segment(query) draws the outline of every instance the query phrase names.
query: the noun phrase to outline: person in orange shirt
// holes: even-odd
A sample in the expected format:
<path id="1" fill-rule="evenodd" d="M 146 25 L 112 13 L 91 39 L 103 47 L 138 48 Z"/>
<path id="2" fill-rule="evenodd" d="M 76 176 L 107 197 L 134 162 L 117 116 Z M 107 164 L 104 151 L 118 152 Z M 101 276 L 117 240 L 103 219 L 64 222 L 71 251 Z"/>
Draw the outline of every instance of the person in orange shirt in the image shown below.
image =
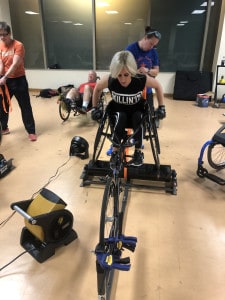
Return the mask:
<path id="1" fill-rule="evenodd" d="M 91 107 L 91 100 L 94 88 L 96 84 L 97 78 L 97 74 L 94 70 L 90 70 L 88 74 L 88 81 L 84 83 L 80 84 L 79 88 L 74 88 L 70 89 L 66 96 L 66 97 L 65 101 L 68 106 L 69 104 L 71 108 L 73 104 L 73 101 L 76 101 L 77 103 L 81 102 L 80 109 L 78 104 L 79 112 L 82 114 L 86 114 L 87 110 Z"/>
<path id="2" fill-rule="evenodd" d="M 0 82 L 0 86 L 3 86 L 1 90 L 7 91 L 8 88 L 8 100 L 10 100 L 14 95 L 17 100 L 21 111 L 23 124 L 28 134 L 29 141 L 36 141 L 37 139 L 35 128 L 35 123 L 31 106 L 30 99 L 28 84 L 25 73 L 24 61 L 25 51 L 23 44 L 19 41 L 16 40 L 11 37 L 11 29 L 9 25 L 5 22 L 0 22 L 0 76 L 1 74 Z M 0 102 L 0 121 L 2 125 L 2 135 L 10 133 L 8 126 L 10 101 L 3 101 L 3 98 Z"/>

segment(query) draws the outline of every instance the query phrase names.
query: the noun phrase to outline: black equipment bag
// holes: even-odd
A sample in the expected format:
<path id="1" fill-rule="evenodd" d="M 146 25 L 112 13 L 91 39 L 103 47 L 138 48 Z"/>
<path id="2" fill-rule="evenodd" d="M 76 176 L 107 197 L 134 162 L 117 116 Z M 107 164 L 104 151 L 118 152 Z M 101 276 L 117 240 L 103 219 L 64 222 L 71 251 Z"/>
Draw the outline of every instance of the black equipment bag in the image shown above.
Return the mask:
<path id="1" fill-rule="evenodd" d="M 43 89 L 39 91 L 41 92 L 37 95 L 35 96 L 38 97 L 45 98 L 49 98 L 59 95 L 59 93 L 55 90 L 48 88 L 47 89 Z"/>
<path id="2" fill-rule="evenodd" d="M 173 99 L 178 100 L 196 100 L 197 93 L 198 94 L 203 94 L 208 92 L 212 90 L 212 79 L 213 75 L 212 72 L 202 71 L 176 71 L 175 83 L 174 88 Z"/>

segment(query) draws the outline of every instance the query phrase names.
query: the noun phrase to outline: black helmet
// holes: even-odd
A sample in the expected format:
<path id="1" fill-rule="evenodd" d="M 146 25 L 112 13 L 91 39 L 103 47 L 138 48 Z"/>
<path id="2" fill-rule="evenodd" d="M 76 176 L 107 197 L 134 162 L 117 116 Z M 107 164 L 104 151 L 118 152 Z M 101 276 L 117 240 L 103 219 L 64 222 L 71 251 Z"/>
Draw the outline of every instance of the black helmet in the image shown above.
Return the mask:
<path id="1" fill-rule="evenodd" d="M 83 138 L 79 136 L 76 136 L 72 138 L 70 148 L 70 156 L 77 156 L 81 158 L 81 159 L 85 159 L 89 157 L 89 145 L 87 141 Z"/>

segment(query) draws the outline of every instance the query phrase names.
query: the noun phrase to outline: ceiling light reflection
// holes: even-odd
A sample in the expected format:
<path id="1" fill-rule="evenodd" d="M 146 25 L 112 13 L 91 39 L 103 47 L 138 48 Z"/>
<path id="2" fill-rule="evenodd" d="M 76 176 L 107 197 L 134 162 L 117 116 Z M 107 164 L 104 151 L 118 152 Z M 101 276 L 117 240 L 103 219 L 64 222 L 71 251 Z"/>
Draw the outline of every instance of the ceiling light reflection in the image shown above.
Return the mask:
<path id="1" fill-rule="evenodd" d="M 118 14 L 118 11 L 112 10 L 106 10 L 105 13 L 108 14 Z"/>
<path id="2" fill-rule="evenodd" d="M 35 15 L 40 14 L 38 13 L 31 11 L 25 11 L 25 14 Z"/>
<path id="3" fill-rule="evenodd" d="M 207 2 L 203 2 L 200 6 L 206 7 L 208 5 Z M 212 1 L 211 4 L 211 6 L 214 6 L 215 2 Z"/>
<path id="4" fill-rule="evenodd" d="M 190 14 L 203 14 L 205 11 L 206 10 L 195 10 Z"/>

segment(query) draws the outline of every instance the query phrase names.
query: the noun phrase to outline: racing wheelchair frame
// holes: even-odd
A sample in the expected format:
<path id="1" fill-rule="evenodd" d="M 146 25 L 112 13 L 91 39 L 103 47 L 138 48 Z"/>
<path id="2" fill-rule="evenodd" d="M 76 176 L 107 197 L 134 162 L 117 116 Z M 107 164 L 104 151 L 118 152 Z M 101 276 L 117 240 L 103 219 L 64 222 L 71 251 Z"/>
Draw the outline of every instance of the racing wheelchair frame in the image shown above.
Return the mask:
<path id="1" fill-rule="evenodd" d="M 114 275 L 115 270 L 128 271 L 131 269 L 130 257 L 121 257 L 125 249 L 134 252 L 136 247 L 137 238 L 132 236 L 125 236 L 123 233 L 123 223 L 128 194 L 128 186 L 124 183 L 121 175 L 121 171 L 124 171 L 127 166 L 129 154 L 128 153 L 128 148 L 133 146 L 133 136 L 128 130 L 126 137 L 120 144 L 115 145 L 118 149 L 115 165 L 111 166 L 112 170 L 110 175 L 106 176 L 106 182 L 103 195 L 100 217 L 99 234 L 99 239 L 95 249 L 96 259 L 97 285 L 98 299 L 105 300 L 110 300 L 112 288 L 113 287 Z M 124 177 L 126 177 L 126 173 L 124 173 Z M 96 152 L 97 156 L 100 154 Z"/>
<path id="2" fill-rule="evenodd" d="M 146 108 L 141 122 L 139 126 L 143 126 L 144 137 L 143 138 L 150 143 L 150 147 L 154 161 L 152 164 L 146 163 L 139 167 L 129 166 L 124 166 L 119 175 L 120 177 L 125 179 L 127 186 L 131 187 L 164 190 L 173 194 L 176 195 L 177 191 L 177 182 L 176 171 L 172 169 L 170 165 L 161 165 L 159 156 L 160 154 L 160 147 L 155 119 L 157 119 L 156 113 L 153 106 L 146 101 Z M 107 108 L 106 108 L 98 128 L 95 139 L 92 159 L 86 164 L 80 177 L 82 180 L 81 186 L 85 186 L 93 184 L 106 184 L 106 178 L 111 172 L 109 161 L 99 159 L 102 152 L 105 141 L 107 139 L 112 143 L 113 126 L 110 125 Z M 129 133 L 125 139 L 130 138 Z M 131 135 L 134 136 L 135 132 Z"/>
<path id="3" fill-rule="evenodd" d="M 65 91 L 67 92 L 61 93 L 61 94 L 58 101 L 59 103 L 59 115 L 60 117 L 64 122 L 68 120 L 72 112 L 74 117 L 80 115 L 80 111 L 82 107 L 82 99 L 76 100 L 71 100 L 73 101 L 69 104 L 68 104 L 65 102 L 66 98 L 66 94 L 67 94 L 69 90 Z M 104 105 L 106 102 L 106 92 L 103 91 L 98 102 L 98 109 L 103 111 L 104 109 Z M 88 106 L 87 111 L 89 111 L 92 109 L 92 105 L 91 100 Z"/>
<path id="4" fill-rule="evenodd" d="M 222 178 L 217 175 L 210 173 L 207 169 L 203 167 L 203 159 L 205 151 L 207 150 L 207 159 L 210 166 L 214 169 L 218 171 L 224 169 L 225 167 L 225 125 L 222 125 L 216 132 L 211 139 L 204 143 L 201 149 L 199 159 L 198 157 L 198 162 L 197 175 L 201 178 L 207 178 L 210 180 L 215 182 L 220 185 L 225 185 L 225 179 Z"/>
<path id="5" fill-rule="evenodd" d="M 121 257 L 125 249 L 134 252 L 136 247 L 137 238 L 133 236 L 126 236 L 124 233 L 124 217 L 128 199 L 129 189 L 134 186 L 138 188 L 144 187 L 153 188 L 147 184 L 143 184 L 143 181 L 148 182 L 154 180 L 158 183 L 164 181 L 164 187 L 155 184 L 154 188 L 164 189 L 168 192 L 175 194 L 177 185 L 176 178 L 176 172 L 167 165 L 161 165 L 159 157 L 160 151 L 160 147 L 156 124 L 156 114 L 152 105 L 146 103 L 146 109 L 138 128 L 134 131 L 127 129 L 123 138 L 119 144 L 115 144 L 112 137 L 114 128 L 110 122 L 109 112 L 107 107 L 101 120 L 96 135 L 92 159 L 84 168 L 81 178 L 83 179 L 81 186 L 84 186 L 96 183 L 105 185 L 102 201 L 99 230 L 99 239 L 95 249 L 96 261 L 97 285 L 98 299 L 106 300 L 110 300 L 112 291 L 114 284 L 114 274 L 116 270 L 125 271 L 129 271 L 131 267 L 130 257 Z M 140 127 L 144 127 L 144 139 L 150 142 L 154 164 L 145 164 L 138 167 L 134 167 L 128 164 L 133 155 L 129 155 L 129 149 L 135 146 L 134 137 L 137 131 Z M 109 162 L 100 159 L 106 139 L 108 139 L 118 150 L 115 162 L 112 167 Z M 142 184 L 133 182 L 134 179 L 141 180 Z"/>

